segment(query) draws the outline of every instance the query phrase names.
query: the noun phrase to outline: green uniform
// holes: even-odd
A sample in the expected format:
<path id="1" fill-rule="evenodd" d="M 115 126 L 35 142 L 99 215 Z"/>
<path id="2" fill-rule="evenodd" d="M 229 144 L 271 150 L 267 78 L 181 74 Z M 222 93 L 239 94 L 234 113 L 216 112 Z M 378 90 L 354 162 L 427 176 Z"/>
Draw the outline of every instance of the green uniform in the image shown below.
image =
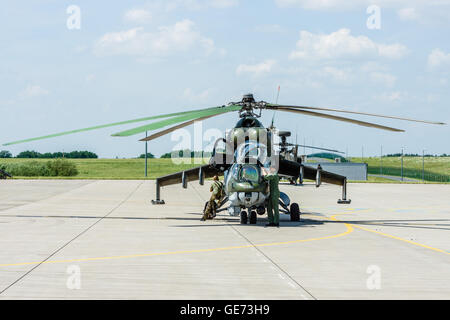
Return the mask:
<path id="1" fill-rule="evenodd" d="M 270 197 L 268 203 L 267 211 L 269 222 L 270 223 L 274 223 L 278 224 L 279 222 L 279 198 L 280 194 L 279 189 L 279 176 L 276 174 L 271 174 L 264 176 L 265 177 L 263 178 L 269 182 L 270 192 Z"/>
<path id="2" fill-rule="evenodd" d="M 214 181 L 210 189 L 210 192 L 212 192 L 210 199 L 206 207 L 203 217 L 205 220 L 208 219 L 212 219 L 215 215 L 215 211 L 216 205 L 215 200 L 219 201 L 222 199 L 223 187 L 223 183 L 219 181 Z"/>

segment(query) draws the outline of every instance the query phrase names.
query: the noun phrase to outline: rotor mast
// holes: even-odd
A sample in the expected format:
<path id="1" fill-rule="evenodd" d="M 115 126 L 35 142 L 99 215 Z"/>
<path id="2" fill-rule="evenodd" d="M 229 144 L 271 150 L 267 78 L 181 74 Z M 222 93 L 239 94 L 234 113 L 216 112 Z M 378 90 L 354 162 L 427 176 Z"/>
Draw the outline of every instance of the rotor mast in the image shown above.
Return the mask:
<path id="1" fill-rule="evenodd" d="M 240 111 L 239 109 L 239 114 L 240 118 L 250 117 L 254 117 L 257 118 L 261 117 L 261 109 L 265 108 L 265 107 L 267 103 L 263 101 L 256 102 L 254 98 L 253 94 L 249 93 L 245 94 L 240 102 L 230 102 L 229 105 L 237 105 L 242 107 Z M 256 109 L 260 109 L 258 113 L 255 112 Z"/>

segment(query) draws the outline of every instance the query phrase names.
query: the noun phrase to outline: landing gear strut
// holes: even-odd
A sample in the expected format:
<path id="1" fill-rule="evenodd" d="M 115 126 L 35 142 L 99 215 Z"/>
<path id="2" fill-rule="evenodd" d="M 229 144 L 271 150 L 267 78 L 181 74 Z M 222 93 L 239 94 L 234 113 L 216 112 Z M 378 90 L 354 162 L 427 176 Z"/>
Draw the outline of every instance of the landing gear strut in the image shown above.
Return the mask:
<path id="1" fill-rule="evenodd" d="M 152 204 L 155 205 L 164 205 L 165 203 L 165 201 L 161 199 L 160 198 L 160 187 L 159 182 L 160 181 L 156 180 L 156 199 L 151 201 Z"/>
<path id="2" fill-rule="evenodd" d="M 342 187 L 342 199 L 340 199 L 336 202 L 339 204 L 349 204 L 351 203 L 351 199 L 347 199 L 347 179 L 345 179 L 343 184 Z"/>

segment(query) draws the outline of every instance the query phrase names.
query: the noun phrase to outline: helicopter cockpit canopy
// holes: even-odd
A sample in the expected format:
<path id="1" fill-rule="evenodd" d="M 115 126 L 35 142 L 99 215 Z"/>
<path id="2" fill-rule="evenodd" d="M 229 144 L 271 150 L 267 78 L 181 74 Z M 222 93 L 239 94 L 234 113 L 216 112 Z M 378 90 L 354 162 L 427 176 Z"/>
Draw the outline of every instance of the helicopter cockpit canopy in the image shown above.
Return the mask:
<path id="1" fill-rule="evenodd" d="M 253 117 L 244 117 L 238 121 L 235 127 L 236 128 L 249 128 L 253 127 L 260 128 L 264 128 L 263 124 L 260 121 Z"/>

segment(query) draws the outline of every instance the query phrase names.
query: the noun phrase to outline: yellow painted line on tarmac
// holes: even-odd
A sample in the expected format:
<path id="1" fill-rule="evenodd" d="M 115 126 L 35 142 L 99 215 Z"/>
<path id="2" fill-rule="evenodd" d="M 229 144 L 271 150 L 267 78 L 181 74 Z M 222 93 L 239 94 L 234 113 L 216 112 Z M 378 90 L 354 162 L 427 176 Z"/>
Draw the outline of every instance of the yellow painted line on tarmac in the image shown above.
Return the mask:
<path id="1" fill-rule="evenodd" d="M 289 244 L 305 242 L 316 241 L 321 240 L 332 239 L 342 237 L 347 235 L 354 231 L 352 225 L 345 223 L 345 225 L 347 229 L 345 232 L 339 234 L 328 236 L 316 238 L 312 238 L 299 240 L 288 241 L 282 242 L 273 243 L 261 244 L 257 244 L 253 246 L 257 247 L 273 246 L 280 245 Z M 338 221 L 334 216 L 329 218 L 332 220 L 337 221 Z"/>
<path id="2" fill-rule="evenodd" d="M 432 247 L 427 245 L 416 242 L 392 235 L 385 233 L 381 232 L 354 224 L 350 224 L 352 227 L 360 229 L 369 232 L 381 235 L 385 237 L 386 237 L 404 242 L 417 246 L 430 250 L 450 255 L 450 252 L 437 248 Z M 340 215 L 354 213 L 360 213 L 357 211 L 351 211 L 350 213 L 350 210 L 354 210 L 349 208 L 349 212 L 348 212 L 343 213 L 338 215 Z M 331 217 L 332 220 L 339 221 L 339 220 L 335 218 L 337 215 Z M 368 209 L 366 210 L 370 211 L 373 209 Z M 344 224 L 347 226 L 347 223 Z"/>
<path id="3" fill-rule="evenodd" d="M 282 245 L 299 243 L 331 239 L 342 237 L 347 235 L 354 231 L 352 225 L 345 223 L 347 230 L 339 234 L 322 237 L 279 242 L 259 244 L 250 245 L 234 246 L 218 248 L 204 249 L 190 250 L 166 252 L 139 254 L 117 256 L 101 257 L 85 258 L 62 260 L 50 260 L 42 262 L 41 261 L 35 262 L 27 262 L 7 264 L 0 264 L 0 267 L 21 266 L 29 265 L 46 264 L 69 263 L 94 261 L 109 260 L 126 259 L 142 257 L 163 256 L 181 254 L 203 253 L 208 252 L 213 252 L 233 250 L 256 247 L 264 247 Z M 333 215 L 330 220 L 338 221 Z"/>
<path id="4" fill-rule="evenodd" d="M 450 255 L 450 253 L 444 250 L 436 248 L 423 244 L 409 240 L 399 237 L 388 234 L 374 230 L 367 228 L 355 225 L 351 225 L 354 227 L 365 231 L 374 233 L 387 237 L 397 240 L 401 241 L 417 246 L 428 249 L 434 251 Z"/>

